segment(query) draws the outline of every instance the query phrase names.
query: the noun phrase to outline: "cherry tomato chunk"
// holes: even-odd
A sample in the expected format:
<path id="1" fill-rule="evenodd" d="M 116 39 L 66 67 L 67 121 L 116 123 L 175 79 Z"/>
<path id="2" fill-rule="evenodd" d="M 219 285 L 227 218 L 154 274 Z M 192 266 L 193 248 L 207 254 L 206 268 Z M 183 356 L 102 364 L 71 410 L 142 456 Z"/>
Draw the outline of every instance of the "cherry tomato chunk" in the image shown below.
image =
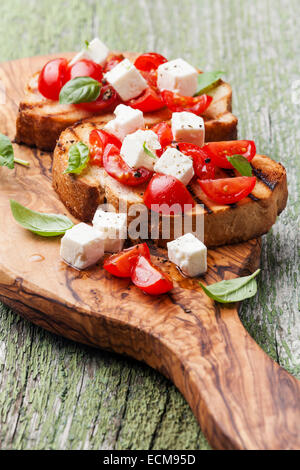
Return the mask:
<path id="1" fill-rule="evenodd" d="M 162 99 L 166 106 L 173 112 L 177 112 L 186 111 L 191 112 L 197 115 L 203 114 L 210 104 L 212 100 L 211 96 L 205 94 L 195 97 L 184 96 L 174 92 L 167 90 L 162 90 L 161 95 Z"/>
<path id="2" fill-rule="evenodd" d="M 135 109 L 138 109 L 143 112 L 150 112 L 158 110 L 166 106 L 161 99 L 161 98 L 157 91 L 153 87 L 149 86 L 139 97 L 131 99 L 124 104 L 130 106 Z"/>
<path id="3" fill-rule="evenodd" d="M 100 82 L 103 77 L 103 71 L 102 67 L 91 60 L 85 59 L 81 59 L 72 65 L 68 67 L 67 74 L 67 81 L 71 80 L 77 77 L 90 77 Z"/>
<path id="4" fill-rule="evenodd" d="M 189 209 L 195 205 L 193 198 L 183 183 L 177 179 L 170 175 L 155 174 L 149 183 L 144 195 L 144 202 L 147 207 L 152 210 L 166 215 L 169 214 L 180 214 Z"/>
<path id="5" fill-rule="evenodd" d="M 108 72 L 109 71 L 117 65 L 124 60 L 125 57 L 121 54 L 117 55 L 114 55 L 108 58 L 108 59 L 105 65 L 104 66 L 104 73 Z"/>
<path id="6" fill-rule="evenodd" d="M 148 247 L 146 243 L 142 243 L 144 244 L 139 244 L 124 250 L 111 256 L 105 260 L 103 268 L 115 276 L 120 277 L 124 277 L 126 278 L 131 277 L 132 271 L 139 255 L 143 255 L 145 258 L 150 259 L 150 252 Z"/>
<path id="7" fill-rule="evenodd" d="M 94 101 L 86 103 L 79 103 L 74 105 L 81 109 L 91 112 L 101 112 L 106 111 L 110 109 L 114 109 L 120 101 L 120 99 L 117 94 L 115 90 L 109 85 L 104 85 L 101 89 L 99 97 Z"/>
<path id="8" fill-rule="evenodd" d="M 129 167 L 120 155 L 120 150 L 116 146 L 112 144 L 108 144 L 104 150 L 103 159 L 103 165 L 107 173 L 115 179 L 121 183 L 127 186 L 137 186 L 142 184 L 148 181 L 151 177 L 153 173 L 145 168 L 140 168 L 136 170 Z"/>
<path id="9" fill-rule="evenodd" d="M 250 140 L 241 140 L 237 141 L 229 141 L 211 142 L 205 145 L 203 149 L 208 155 L 212 160 L 215 165 L 225 169 L 229 169 L 233 168 L 232 164 L 227 160 L 227 157 L 238 154 L 244 156 L 248 161 L 252 160 L 256 153 L 256 149 L 255 142 Z"/>
<path id="10" fill-rule="evenodd" d="M 140 255 L 138 258 L 133 270 L 131 278 L 134 284 L 145 292 L 151 295 L 159 295 L 167 292 L 173 288 L 173 283 L 171 279 L 164 273 L 152 264 L 150 260 L 145 257 Z"/>
<path id="11" fill-rule="evenodd" d="M 166 122 L 161 122 L 150 129 L 157 134 L 159 142 L 161 146 L 161 150 L 157 151 L 157 155 L 160 156 L 165 150 L 165 148 L 171 144 L 173 140 L 173 134 L 171 128 L 171 126 Z"/>
<path id="12" fill-rule="evenodd" d="M 203 150 L 203 148 L 191 143 L 180 142 L 176 145 L 177 149 L 186 155 L 191 157 L 193 160 L 193 164 L 195 175 L 200 179 L 215 179 L 215 167 L 212 163 L 211 160 Z"/>
<path id="13" fill-rule="evenodd" d="M 198 180 L 199 185 L 205 194 L 213 201 L 219 204 L 232 204 L 237 202 L 249 195 L 254 188 L 256 181 L 256 177 L 250 177 L 240 176 L 242 177 L 227 178 L 223 178 L 212 180 Z"/>
<path id="14" fill-rule="evenodd" d="M 91 164 L 99 166 L 103 166 L 103 154 L 105 149 L 108 144 L 113 144 L 119 149 L 121 148 L 122 142 L 115 136 L 102 129 L 95 129 L 90 133 L 89 140 L 90 146 Z"/>
<path id="15" fill-rule="evenodd" d="M 67 71 L 68 61 L 64 58 L 60 58 L 51 60 L 45 64 L 39 76 L 38 81 L 38 89 L 41 94 L 48 99 L 54 100 L 58 100 L 60 91 L 62 87 L 67 81 Z"/>
<path id="16" fill-rule="evenodd" d="M 158 67 L 158 66 L 168 61 L 167 60 L 163 55 L 157 53 L 149 52 L 150 53 L 145 53 L 141 55 L 135 60 L 134 64 L 137 69 L 144 71 L 148 71 L 159 68 Z"/>

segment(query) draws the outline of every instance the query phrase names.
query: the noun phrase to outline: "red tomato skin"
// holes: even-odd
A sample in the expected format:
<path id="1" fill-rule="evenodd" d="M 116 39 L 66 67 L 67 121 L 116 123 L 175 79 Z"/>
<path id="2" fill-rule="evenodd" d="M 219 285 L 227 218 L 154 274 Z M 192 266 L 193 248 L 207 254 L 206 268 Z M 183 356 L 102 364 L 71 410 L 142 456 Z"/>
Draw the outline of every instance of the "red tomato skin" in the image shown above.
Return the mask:
<path id="1" fill-rule="evenodd" d="M 139 97 L 133 99 L 126 102 L 125 104 L 135 109 L 138 109 L 143 112 L 149 112 L 156 111 L 166 106 L 162 101 L 160 96 L 155 89 L 149 86 Z"/>
<path id="2" fill-rule="evenodd" d="M 90 146 L 91 164 L 99 166 L 103 166 L 103 155 L 105 148 L 108 144 L 113 144 L 119 149 L 121 148 L 122 142 L 115 136 L 102 129 L 95 129 L 90 133 L 89 140 Z"/>
<path id="3" fill-rule="evenodd" d="M 144 194 L 144 204 L 150 209 L 156 211 L 152 206 L 155 205 L 167 204 L 168 207 L 178 203 L 182 210 L 180 211 L 176 209 L 171 213 L 178 214 L 186 210 L 185 204 L 190 207 L 194 207 L 195 203 L 191 195 L 183 183 L 172 176 L 169 175 L 155 174 L 152 178 Z M 168 210 L 161 208 L 159 212 L 163 214 L 169 214 Z"/>
<path id="4" fill-rule="evenodd" d="M 85 103 L 79 103 L 74 105 L 79 108 L 93 113 L 102 112 L 112 109 L 116 109 L 115 108 L 121 101 L 116 92 L 110 85 L 103 85 L 100 94 L 96 101 Z"/>
<path id="5" fill-rule="evenodd" d="M 157 134 L 158 138 L 159 141 L 162 148 L 161 149 L 157 151 L 157 156 L 161 157 L 159 156 L 164 152 L 166 147 L 172 144 L 173 138 L 171 127 L 167 122 L 162 122 L 158 124 L 151 128 L 151 130 Z"/>
<path id="6" fill-rule="evenodd" d="M 211 159 L 214 164 L 219 167 L 227 169 L 232 169 L 233 167 L 231 163 L 227 160 L 226 156 L 231 156 L 235 154 L 243 155 L 248 161 L 252 160 L 256 153 L 256 149 L 255 142 L 250 140 L 241 140 L 239 141 L 229 141 L 211 142 L 205 145 L 203 149 Z"/>
<path id="7" fill-rule="evenodd" d="M 77 77 L 90 77 L 100 82 L 103 77 L 103 71 L 102 67 L 91 60 L 85 59 L 81 59 L 72 65 L 68 67 L 67 74 L 67 81 L 71 80 Z"/>
<path id="8" fill-rule="evenodd" d="M 103 267 L 110 273 L 117 277 L 127 278 L 131 277 L 132 271 L 139 255 L 141 255 L 150 260 L 150 252 L 148 247 L 146 243 L 142 243 L 144 244 L 139 244 L 124 250 L 111 256 L 105 260 Z"/>
<path id="9" fill-rule="evenodd" d="M 131 275 L 132 282 L 146 293 L 152 295 L 160 295 L 165 293 L 169 291 L 173 288 L 173 284 L 172 280 L 168 276 L 153 265 L 150 260 L 143 256 L 139 256 L 136 263 Z"/>
<path id="10" fill-rule="evenodd" d="M 134 63 L 135 67 L 142 71 L 149 71 L 155 69 L 155 71 L 158 67 L 158 66 L 168 61 L 167 60 L 166 58 L 160 54 L 152 52 L 148 52 L 150 53 L 145 53 L 138 56 Z"/>
<path id="11" fill-rule="evenodd" d="M 53 100 L 58 100 L 60 91 L 62 87 L 67 81 L 67 71 L 68 61 L 62 57 L 57 59 L 51 60 L 45 64 L 39 76 L 38 81 L 38 90 L 45 98 Z"/>
<path id="12" fill-rule="evenodd" d="M 176 147 L 184 154 L 193 158 L 193 163 L 195 175 L 197 177 L 200 179 L 215 179 L 215 167 L 212 163 L 211 160 L 203 150 L 203 148 L 193 144 L 182 142 L 177 144 L 176 143 Z"/>
<path id="13" fill-rule="evenodd" d="M 219 204 L 232 204 L 237 202 L 241 200 L 250 194 L 254 188 L 256 183 L 256 177 L 252 177 L 240 176 L 242 177 L 227 178 L 223 178 L 212 180 L 198 180 L 199 185 L 203 191 L 210 199 Z"/>
<path id="14" fill-rule="evenodd" d="M 104 66 L 104 73 L 106 73 L 111 70 L 119 63 L 124 60 L 125 57 L 121 54 L 117 55 L 114 55 L 109 58 L 107 62 Z"/>
<path id="15" fill-rule="evenodd" d="M 103 165 L 107 173 L 115 179 L 124 185 L 134 187 L 142 184 L 150 180 L 153 173 L 147 169 L 143 168 L 139 168 L 137 171 L 129 167 L 120 155 L 120 150 L 116 146 L 112 144 L 108 144 L 104 150 L 103 159 Z"/>
<path id="16" fill-rule="evenodd" d="M 204 94 L 196 97 L 189 97 L 181 95 L 168 90 L 163 90 L 161 93 L 162 100 L 169 109 L 173 112 L 177 112 L 186 111 L 191 112 L 197 115 L 202 115 L 208 107 L 212 101 L 212 97 L 208 95 Z"/>

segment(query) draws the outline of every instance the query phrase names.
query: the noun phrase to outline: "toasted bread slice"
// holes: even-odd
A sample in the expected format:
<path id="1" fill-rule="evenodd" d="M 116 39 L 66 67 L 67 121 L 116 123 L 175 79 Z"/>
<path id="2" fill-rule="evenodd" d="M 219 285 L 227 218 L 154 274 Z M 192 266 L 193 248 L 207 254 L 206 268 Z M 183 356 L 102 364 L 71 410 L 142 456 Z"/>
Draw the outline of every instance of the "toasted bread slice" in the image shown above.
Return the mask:
<path id="1" fill-rule="evenodd" d="M 16 141 L 31 146 L 35 146 L 43 150 L 51 151 L 55 148 L 56 142 L 62 131 L 78 122 L 78 121 L 95 117 L 92 113 L 79 109 L 73 105 L 62 105 L 56 101 L 48 100 L 41 95 L 38 91 L 38 81 L 39 71 L 31 78 L 26 86 L 24 99 L 20 103 L 16 126 Z M 231 112 L 232 91 L 229 83 L 221 82 L 220 85 L 213 90 L 213 101 L 203 116 L 205 121 L 206 141 L 229 140 L 236 139 L 237 133 L 237 119 Z M 159 111 L 151 113 L 145 113 L 145 121 L 146 125 L 153 125 L 159 122 L 169 120 L 171 116 L 171 112 L 167 109 L 163 109 Z M 98 115 L 99 123 L 105 123 L 114 118 L 113 113 L 103 113 Z M 124 53 L 124 56 L 134 61 L 138 54 L 130 53 Z"/>
<path id="2" fill-rule="evenodd" d="M 198 184 L 194 182 L 188 187 L 196 203 L 193 214 L 195 218 L 201 212 L 204 216 L 204 243 L 209 247 L 245 241 L 260 236 L 268 231 L 275 222 L 277 216 L 285 207 L 287 199 L 287 189 L 286 172 L 282 165 L 263 155 L 256 155 L 251 162 L 253 168 L 253 172 L 257 179 L 256 186 L 251 194 L 238 203 L 230 205 L 217 205 L 205 195 Z M 74 142 L 81 141 L 88 145 L 90 131 L 96 127 L 95 122 L 83 122 L 67 129 L 61 135 L 54 152 L 53 169 L 53 186 L 63 202 L 73 215 L 79 219 L 87 222 L 91 221 L 98 205 L 106 202 L 113 205 L 118 211 L 120 202 L 122 203 L 122 207 L 128 210 L 133 204 L 143 204 L 143 195 L 147 184 L 134 188 L 126 187 L 107 174 L 104 168 L 89 165 L 81 175 L 63 174 L 68 162 L 68 149 Z M 171 227 L 171 233 L 168 239 L 158 239 L 158 244 L 163 247 L 166 242 L 174 238 Z"/>

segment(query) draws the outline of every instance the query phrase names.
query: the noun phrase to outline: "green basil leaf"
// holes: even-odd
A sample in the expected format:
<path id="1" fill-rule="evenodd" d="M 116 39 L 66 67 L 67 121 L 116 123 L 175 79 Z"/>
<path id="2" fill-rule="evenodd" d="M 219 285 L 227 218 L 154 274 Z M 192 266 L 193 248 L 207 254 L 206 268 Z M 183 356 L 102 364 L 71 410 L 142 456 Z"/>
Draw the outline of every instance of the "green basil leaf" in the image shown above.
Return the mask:
<path id="1" fill-rule="evenodd" d="M 249 162 L 244 156 L 236 154 L 238 155 L 228 156 L 227 155 L 227 159 L 239 173 L 243 176 L 252 176 L 252 168 Z"/>
<path id="2" fill-rule="evenodd" d="M 0 133 L 0 166 L 6 166 L 10 169 L 14 169 L 14 151 L 10 140 L 7 136 Z"/>
<path id="3" fill-rule="evenodd" d="M 198 76 L 198 86 L 197 91 L 194 96 L 197 96 L 206 93 L 216 86 L 218 86 L 221 80 L 221 75 L 225 72 L 219 71 L 213 71 L 211 72 L 207 72 L 199 73 Z"/>
<path id="4" fill-rule="evenodd" d="M 73 173 L 78 174 L 82 172 L 87 165 L 89 161 L 90 155 L 88 146 L 81 142 L 72 145 L 69 150 L 69 155 L 68 166 L 64 173 Z"/>
<path id="5" fill-rule="evenodd" d="M 38 235 L 48 237 L 62 235 L 75 224 L 67 217 L 63 215 L 57 214 L 50 214 L 37 212 L 27 208 L 14 200 L 10 200 L 10 205 L 12 213 L 15 219 L 21 226 L 30 231 Z"/>
<path id="6" fill-rule="evenodd" d="M 94 101 L 99 97 L 101 88 L 101 84 L 97 81 L 92 78 L 88 77 L 76 77 L 66 83 L 60 91 L 59 100 L 60 104 L 71 104 L 86 103 Z"/>
<path id="7" fill-rule="evenodd" d="M 200 281 L 200 285 L 206 294 L 211 298 L 221 303 L 226 303 L 237 302 L 251 297 L 255 295 L 257 291 L 257 286 L 255 278 L 261 270 L 259 269 L 249 276 L 241 277 L 235 279 L 222 281 L 208 286 L 204 286 Z"/>
<path id="8" fill-rule="evenodd" d="M 154 159 L 158 158 L 157 157 L 154 153 L 149 150 L 146 145 L 146 140 L 143 145 L 143 148 L 146 154 L 150 157 Z"/>

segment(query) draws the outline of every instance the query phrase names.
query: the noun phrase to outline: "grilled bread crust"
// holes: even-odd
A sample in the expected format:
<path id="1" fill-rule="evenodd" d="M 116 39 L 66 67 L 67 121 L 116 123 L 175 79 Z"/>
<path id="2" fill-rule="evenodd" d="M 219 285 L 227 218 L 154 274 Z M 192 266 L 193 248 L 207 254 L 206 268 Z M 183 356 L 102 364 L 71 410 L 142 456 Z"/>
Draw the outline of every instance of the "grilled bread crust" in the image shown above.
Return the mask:
<path id="1" fill-rule="evenodd" d="M 251 194 L 236 204 L 228 205 L 219 205 L 210 200 L 203 192 L 198 184 L 193 182 L 188 187 L 194 199 L 197 204 L 193 210 L 193 218 L 202 213 L 204 217 L 204 243 L 209 247 L 246 241 L 262 235 L 267 232 L 275 222 L 277 216 L 285 208 L 288 195 L 287 189 L 286 172 L 282 165 L 263 155 L 256 155 L 251 162 L 254 174 L 257 179 L 256 186 Z M 53 186 L 63 202 L 73 215 L 83 221 L 90 222 L 98 205 L 106 202 L 114 206 L 118 211 L 120 202 L 127 211 L 134 204 L 143 204 L 143 195 L 147 184 L 134 188 L 126 187 L 107 174 L 104 168 L 90 165 L 79 175 L 63 174 L 68 162 L 68 148 L 78 140 L 88 144 L 90 131 L 100 125 L 99 118 L 97 122 L 83 122 L 67 129 L 61 135 L 54 152 L 53 167 Z M 156 239 L 159 246 L 165 246 L 168 241 L 176 238 L 173 232 L 173 223 L 171 223 L 171 231 L 169 239 Z M 224 171 L 224 176 L 234 176 L 234 170 Z"/>
<path id="2" fill-rule="evenodd" d="M 95 117 L 95 114 L 80 109 L 73 105 L 62 105 L 57 101 L 48 100 L 41 95 L 38 90 L 38 81 L 39 71 L 31 77 L 31 78 L 26 86 L 24 99 L 20 102 L 16 125 L 16 141 L 31 146 L 35 146 L 43 150 L 50 151 L 54 150 L 57 141 L 62 131 L 78 122 L 78 121 Z M 230 85 L 222 81 L 220 85 L 214 91 L 213 101 L 203 116 L 205 121 L 206 141 L 229 140 L 237 139 L 237 119 L 231 112 L 232 91 Z M 167 109 L 163 109 L 159 111 L 151 113 L 145 113 L 145 121 L 146 125 L 153 125 L 160 122 L 169 120 L 171 116 L 171 112 Z M 113 113 L 103 113 L 98 116 L 100 121 L 104 123 L 114 118 Z M 124 53 L 124 56 L 133 60 L 139 55 L 132 53 Z"/>

